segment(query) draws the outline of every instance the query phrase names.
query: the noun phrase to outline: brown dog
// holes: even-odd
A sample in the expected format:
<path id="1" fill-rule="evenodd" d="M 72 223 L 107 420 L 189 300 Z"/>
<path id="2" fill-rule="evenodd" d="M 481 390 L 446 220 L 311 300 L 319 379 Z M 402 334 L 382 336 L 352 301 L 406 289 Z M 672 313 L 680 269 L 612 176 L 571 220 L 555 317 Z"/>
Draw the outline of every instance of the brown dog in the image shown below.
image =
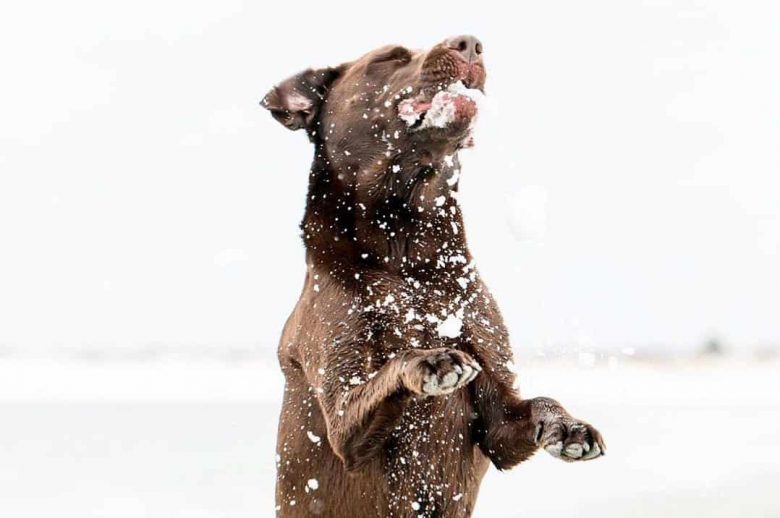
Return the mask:
<path id="1" fill-rule="evenodd" d="M 562 460 L 579 461 L 600 457 L 606 449 L 597 429 L 569 415 L 558 402 L 547 398 L 522 399 L 513 387 L 512 351 L 501 315 L 471 260 L 458 201 L 459 149 L 471 143 L 470 133 L 485 80 L 481 43 L 472 36 L 461 36 L 444 41 L 425 53 L 391 45 L 334 68 L 307 70 L 277 85 L 261 102 L 288 129 L 304 129 L 315 147 L 305 216 L 302 225 L 308 271 L 300 299 L 285 327 L 277 354 L 287 381 L 278 438 L 277 514 L 283 517 L 468 517 L 472 512 L 481 480 L 490 462 L 500 469 L 508 469 L 528 458 L 540 447 Z"/>

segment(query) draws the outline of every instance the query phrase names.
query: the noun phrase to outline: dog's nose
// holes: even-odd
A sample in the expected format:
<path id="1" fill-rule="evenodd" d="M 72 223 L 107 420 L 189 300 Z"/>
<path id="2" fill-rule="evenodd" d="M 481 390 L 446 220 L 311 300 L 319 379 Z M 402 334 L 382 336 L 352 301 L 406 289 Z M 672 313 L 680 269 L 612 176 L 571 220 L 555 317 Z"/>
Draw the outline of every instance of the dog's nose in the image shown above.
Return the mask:
<path id="1" fill-rule="evenodd" d="M 483 51 L 483 46 L 481 41 L 477 38 L 471 35 L 461 35 L 449 39 L 445 42 L 448 48 L 455 50 L 459 53 L 469 62 L 473 62 L 478 60 Z"/>

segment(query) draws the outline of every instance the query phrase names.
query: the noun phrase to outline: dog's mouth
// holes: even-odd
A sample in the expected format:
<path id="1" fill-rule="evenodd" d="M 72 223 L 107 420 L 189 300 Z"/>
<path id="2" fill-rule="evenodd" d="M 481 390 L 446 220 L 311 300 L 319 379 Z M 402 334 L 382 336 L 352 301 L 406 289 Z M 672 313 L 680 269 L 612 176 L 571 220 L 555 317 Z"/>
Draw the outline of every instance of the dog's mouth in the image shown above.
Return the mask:
<path id="1" fill-rule="evenodd" d="M 484 95 L 480 89 L 467 87 L 460 79 L 446 87 L 434 92 L 422 91 L 418 96 L 402 100 L 398 105 L 398 116 L 406 124 L 410 131 L 415 132 L 433 128 L 444 129 L 451 128 L 457 133 L 470 130 L 476 120 Z"/>

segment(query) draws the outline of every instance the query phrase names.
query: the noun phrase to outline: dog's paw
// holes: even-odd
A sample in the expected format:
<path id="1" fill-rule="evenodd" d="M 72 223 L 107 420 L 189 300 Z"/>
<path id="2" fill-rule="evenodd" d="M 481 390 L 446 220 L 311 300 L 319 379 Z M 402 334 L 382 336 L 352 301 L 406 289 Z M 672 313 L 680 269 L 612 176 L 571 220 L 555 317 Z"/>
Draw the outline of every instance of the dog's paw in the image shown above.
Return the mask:
<path id="1" fill-rule="evenodd" d="M 576 419 L 568 415 L 561 407 L 551 408 L 546 398 L 540 398 L 544 406 L 549 408 L 549 412 L 544 412 L 538 420 L 535 431 L 535 443 L 552 456 L 568 462 L 592 460 L 606 454 L 606 447 L 603 438 L 598 430 L 590 424 Z"/>
<path id="2" fill-rule="evenodd" d="M 449 394 L 471 382 L 479 373 L 483 369 L 471 356 L 459 350 L 447 348 L 438 348 L 419 352 L 405 364 L 403 372 L 403 380 L 406 387 L 415 394 L 429 396 L 437 396 Z"/>

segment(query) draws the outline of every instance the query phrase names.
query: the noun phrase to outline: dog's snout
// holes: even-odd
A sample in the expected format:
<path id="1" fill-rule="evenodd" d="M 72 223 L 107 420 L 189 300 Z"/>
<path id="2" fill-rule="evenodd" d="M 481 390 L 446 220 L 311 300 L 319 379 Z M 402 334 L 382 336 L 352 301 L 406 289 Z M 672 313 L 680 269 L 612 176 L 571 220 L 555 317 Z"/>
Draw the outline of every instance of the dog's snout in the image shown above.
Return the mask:
<path id="1" fill-rule="evenodd" d="M 450 38 L 445 42 L 447 47 L 458 52 L 465 59 L 470 63 L 479 59 L 483 51 L 483 46 L 481 41 L 473 35 L 462 35 Z"/>

